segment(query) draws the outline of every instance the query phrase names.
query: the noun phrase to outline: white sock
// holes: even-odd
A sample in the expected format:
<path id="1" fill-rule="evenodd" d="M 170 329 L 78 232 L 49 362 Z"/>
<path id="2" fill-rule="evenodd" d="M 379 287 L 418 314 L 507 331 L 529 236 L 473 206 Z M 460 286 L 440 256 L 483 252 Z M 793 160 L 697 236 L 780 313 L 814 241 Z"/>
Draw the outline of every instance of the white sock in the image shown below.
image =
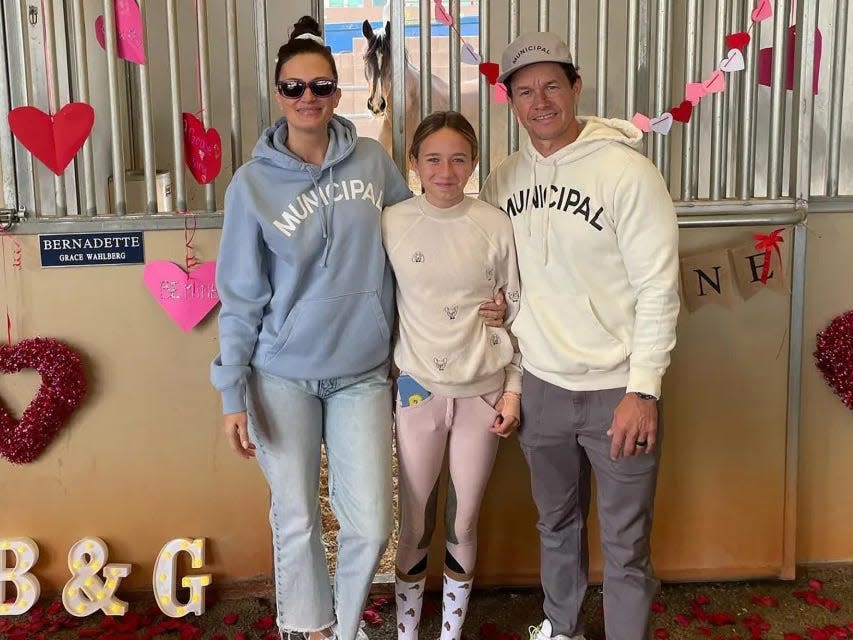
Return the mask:
<path id="1" fill-rule="evenodd" d="M 395 583 L 395 597 L 398 640 L 418 640 L 418 629 L 421 615 L 425 583 L 425 576 L 413 582 L 408 582 L 396 576 Z"/>
<path id="2" fill-rule="evenodd" d="M 461 640 L 463 623 L 465 619 L 472 586 L 472 580 L 458 581 L 445 574 L 443 580 L 442 620 L 441 635 L 441 640 Z"/>

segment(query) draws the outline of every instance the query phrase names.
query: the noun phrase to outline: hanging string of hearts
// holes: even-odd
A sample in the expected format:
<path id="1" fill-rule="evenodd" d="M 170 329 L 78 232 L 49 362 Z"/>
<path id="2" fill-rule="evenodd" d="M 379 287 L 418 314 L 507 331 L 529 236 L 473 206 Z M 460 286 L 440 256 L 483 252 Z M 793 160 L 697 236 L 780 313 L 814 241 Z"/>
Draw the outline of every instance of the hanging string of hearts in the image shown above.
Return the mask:
<path id="1" fill-rule="evenodd" d="M 433 0 L 434 13 L 436 21 L 452 30 L 457 36 L 461 42 L 460 59 L 462 63 L 478 67 L 479 72 L 485 77 L 493 88 L 493 98 L 497 104 L 505 104 L 508 100 L 505 84 L 496 82 L 500 69 L 497 63 L 489 61 L 484 62 L 481 55 L 477 52 L 471 44 L 466 41 L 456 26 L 452 15 L 443 4 L 441 0 Z"/>

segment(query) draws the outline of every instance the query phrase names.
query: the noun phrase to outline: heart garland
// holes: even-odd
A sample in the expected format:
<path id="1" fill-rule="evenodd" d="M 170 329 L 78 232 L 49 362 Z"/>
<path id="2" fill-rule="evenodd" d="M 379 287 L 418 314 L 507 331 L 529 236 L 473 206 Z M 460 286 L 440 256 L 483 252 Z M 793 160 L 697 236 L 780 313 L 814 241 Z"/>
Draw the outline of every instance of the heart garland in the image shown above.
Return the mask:
<path id="1" fill-rule="evenodd" d="M 15 373 L 28 368 L 34 369 L 40 374 L 42 382 L 34 398 L 19 420 L 14 419 L 4 407 L 0 404 L 0 456 L 15 464 L 27 464 L 38 458 L 64 426 L 85 395 L 87 388 L 87 382 L 80 356 L 66 345 L 54 339 L 37 337 L 24 340 L 14 345 L 0 345 L 0 373 Z"/>

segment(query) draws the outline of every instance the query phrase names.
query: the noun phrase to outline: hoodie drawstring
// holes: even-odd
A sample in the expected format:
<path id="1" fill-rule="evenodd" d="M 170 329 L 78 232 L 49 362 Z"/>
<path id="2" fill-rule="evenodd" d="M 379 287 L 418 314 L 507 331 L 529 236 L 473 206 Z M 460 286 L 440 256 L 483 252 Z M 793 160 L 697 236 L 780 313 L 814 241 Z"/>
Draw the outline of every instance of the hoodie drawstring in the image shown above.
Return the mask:
<path id="1" fill-rule="evenodd" d="M 322 236 L 325 240 L 324 250 L 321 260 L 321 266 L 326 267 L 327 261 L 331 246 L 332 238 L 331 228 L 334 209 L 334 197 L 332 185 L 333 185 L 333 167 L 329 167 L 329 183 L 330 187 L 328 197 L 328 217 L 326 213 L 326 204 L 319 208 L 322 228 Z M 321 189 L 313 171 L 309 171 L 318 196 L 322 201 Z"/>
<path id="2" fill-rule="evenodd" d="M 542 211 L 543 217 L 541 228 L 542 236 L 541 241 L 541 245 L 543 264 L 548 265 L 550 220 L 552 214 L 551 195 L 551 188 L 557 173 L 557 164 L 551 164 L 551 170 L 550 175 L 545 182 L 541 191 L 538 190 L 536 169 L 538 164 L 536 156 L 532 156 L 531 161 L 531 201 L 531 206 L 535 197 L 539 205 L 535 208 Z M 527 221 L 527 233 L 528 237 L 532 237 L 532 221 L 534 209 L 531 208 Z"/>

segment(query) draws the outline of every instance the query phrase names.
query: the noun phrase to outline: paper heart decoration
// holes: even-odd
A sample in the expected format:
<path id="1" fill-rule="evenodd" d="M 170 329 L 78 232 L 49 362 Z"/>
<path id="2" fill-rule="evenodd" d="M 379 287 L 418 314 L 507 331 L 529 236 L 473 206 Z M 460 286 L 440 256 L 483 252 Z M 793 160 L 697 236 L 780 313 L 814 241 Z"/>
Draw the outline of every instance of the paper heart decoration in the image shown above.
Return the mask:
<path id="1" fill-rule="evenodd" d="M 29 106 L 15 108 L 8 113 L 9 128 L 23 146 L 57 175 L 61 175 L 89 136 L 94 123 L 94 109 L 87 103 L 68 103 L 56 114 L 52 116 L 35 107 Z"/>
<path id="2" fill-rule="evenodd" d="M 658 117 L 650 120 L 650 126 L 652 131 L 666 136 L 670 131 L 674 120 L 672 113 L 667 112 Z"/>
<path id="3" fill-rule="evenodd" d="M 683 123 L 688 123 L 691 118 L 693 110 L 693 105 L 689 100 L 685 100 L 678 107 L 673 107 L 670 111 L 674 120 Z"/>
<path id="4" fill-rule="evenodd" d="M 453 18 L 443 5 L 441 0 L 435 0 L 434 4 L 435 18 L 438 22 L 446 26 L 453 26 Z"/>
<path id="5" fill-rule="evenodd" d="M 745 70 L 745 63 L 743 54 L 739 49 L 731 48 L 728 52 L 726 57 L 720 63 L 719 69 L 724 72 L 729 73 Z"/>
<path id="6" fill-rule="evenodd" d="M 41 375 L 41 384 L 35 396 L 18 421 L 0 404 L 0 456 L 15 464 L 25 464 L 37 459 L 64 426 L 86 393 L 87 383 L 81 360 L 78 354 L 64 344 L 49 338 L 30 338 L 11 346 L 0 345 L 0 372 L 10 374 L 26 369 L 34 369 Z"/>
<path id="7" fill-rule="evenodd" d="M 496 104 L 507 104 L 509 101 L 509 99 L 505 84 L 499 82 L 494 84 L 493 91 L 493 97 Z"/>
<path id="8" fill-rule="evenodd" d="M 751 17 L 754 22 L 760 22 L 769 19 L 773 14 L 773 9 L 770 0 L 759 0 L 752 13 Z"/>
<path id="9" fill-rule="evenodd" d="M 650 122 L 649 118 L 643 114 L 638 112 L 632 117 L 631 121 L 637 128 L 646 133 L 648 133 L 651 131 Z"/>
<path id="10" fill-rule="evenodd" d="M 141 12 L 135 0 L 115 0 L 115 16 L 117 43 L 117 53 L 120 58 L 140 65 L 145 64 L 146 60 L 143 38 L 143 29 Z M 97 16 L 95 23 L 96 39 L 101 47 L 105 49 L 105 25 L 103 16 Z"/>
<path id="11" fill-rule="evenodd" d="M 465 42 L 462 46 L 460 52 L 460 59 L 462 63 L 476 66 L 482 63 L 482 58 L 473 48 L 469 43 Z"/>
<path id="12" fill-rule="evenodd" d="M 189 274 L 176 264 L 168 261 L 154 261 L 146 264 L 143 274 L 144 284 L 169 317 L 184 331 L 188 332 L 200 322 L 220 301 L 215 285 L 215 265 L 213 261 L 201 263 Z"/>
<path id="13" fill-rule="evenodd" d="M 743 51 L 750 42 L 752 37 L 746 32 L 738 32 L 727 35 L 725 39 L 726 45 L 729 49 L 736 49 Z"/>
<path id="14" fill-rule="evenodd" d="M 707 91 L 705 87 L 702 83 L 690 83 L 686 85 L 685 95 L 685 99 L 691 102 L 694 106 L 698 104 L 702 98 L 707 95 Z"/>
<path id="15" fill-rule="evenodd" d="M 759 51 L 758 70 L 758 83 L 765 86 L 772 86 L 773 47 L 768 47 Z M 788 30 L 788 42 L 786 68 L 786 89 L 793 90 L 794 85 L 794 73 L 796 49 L 796 25 L 791 25 Z M 819 89 L 820 64 L 822 56 L 822 34 L 819 30 L 815 30 L 815 39 L 813 77 L 813 93 L 818 95 Z"/>
<path id="16" fill-rule="evenodd" d="M 718 69 L 713 72 L 703 84 L 704 88 L 708 94 L 718 93 L 725 90 L 725 80 L 723 72 Z"/>
<path id="17" fill-rule="evenodd" d="M 488 80 L 489 84 L 494 85 L 496 84 L 500 71 L 499 65 L 493 62 L 486 62 L 479 64 L 479 70 Z"/>
<path id="18" fill-rule="evenodd" d="M 184 136 L 184 152 L 186 162 L 195 180 L 200 184 L 207 184 L 213 181 L 221 170 L 222 157 L 221 138 L 216 128 L 205 129 L 203 124 L 194 114 L 183 112 Z"/>

